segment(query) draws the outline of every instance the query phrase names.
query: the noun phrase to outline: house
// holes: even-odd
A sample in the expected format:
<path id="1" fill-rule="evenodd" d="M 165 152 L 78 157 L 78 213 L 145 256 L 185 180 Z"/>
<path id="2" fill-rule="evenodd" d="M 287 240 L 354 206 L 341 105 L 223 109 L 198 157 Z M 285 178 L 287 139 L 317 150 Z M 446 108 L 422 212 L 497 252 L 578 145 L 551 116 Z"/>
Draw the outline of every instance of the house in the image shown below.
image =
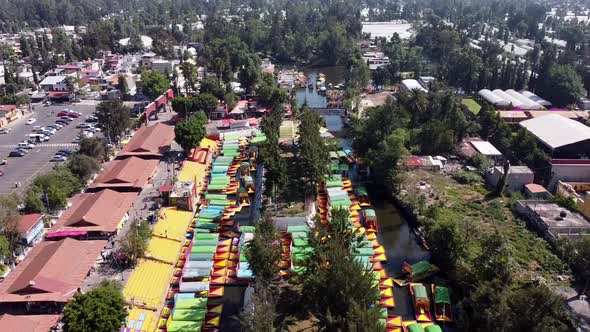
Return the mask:
<path id="1" fill-rule="evenodd" d="M 173 72 L 174 67 L 174 63 L 168 60 L 160 59 L 155 59 L 153 60 L 152 60 L 149 66 L 150 69 L 157 71 L 162 74 L 165 75 L 171 75 Z"/>
<path id="2" fill-rule="evenodd" d="M 492 160 L 497 164 L 501 163 L 503 159 L 502 153 L 493 146 L 490 142 L 486 141 L 473 140 L 469 142 L 476 152 Z"/>
<path id="3" fill-rule="evenodd" d="M 541 185 L 533 183 L 531 183 L 524 186 L 524 188 L 525 196 L 529 199 L 549 199 L 553 196 L 547 191 L 547 189 Z"/>
<path id="4" fill-rule="evenodd" d="M 48 76 L 39 84 L 41 88 L 45 91 L 58 91 L 65 92 L 69 91 L 69 88 L 67 82 L 67 76 Z"/>
<path id="5" fill-rule="evenodd" d="M 564 197 L 572 197 L 575 201 L 577 205 L 579 212 L 586 217 L 590 219 L 590 181 L 586 182 L 566 182 L 558 181 L 556 193 Z"/>
<path id="6" fill-rule="evenodd" d="M 440 171 L 443 167 L 443 162 L 430 156 L 411 156 L 406 158 L 405 162 L 405 166 L 410 170 L 417 169 L 432 171 Z"/>
<path id="7" fill-rule="evenodd" d="M 434 77 L 430 76 L 420 76 L 418 80 L 421 86 L 428 90 L 430 90 L 432 85 L 436 79 Z"/>
<path id="8" fill-rule="evenodd" d="M 42 313 L 46 314 L 58 312 L 63 309 L 66 303 L 72 299 L 93 267 L 102 250 L 106 246 L 107 241 L 80 241 L 73 239 L 67 238 L 60 241 L 42 242 L 33 248 L 25 260 L 18 264 L 15 269 L 0 285 L 0 310 L 5 313 L 16 312 Z"/>
<path id="9" fill-rule="evenodd" d="M 517 192 L 522 190 L 524 186 L 528 184 L 533 183 L 534 179 L 534 174 L 532 170 L 525 166 L 510 166 L 508 173 L 505 189 L 510 192 Z M 496 187 L 504 174 L 504 168 L 501 166 L 495 166 L 488 171 L 485 175 L 485 179 L 487 183 L 493 187 Z"/>
<path id="10" fill-rule="evenodd" d="M 136 192 L 128 193 L 117 192 L 110 189 L 105 189 L 96 193 L 83 193 L 76 196 L 72 199 L 71 207 L 66 210 L 51 229 L 47 237 L 49 239 L 61 238 L 72 235 L 77 236 L 86 236 L 89 238 L 107 238 L 111 235 L 116 234 L 118 231 L 128 219 L 128 212 L 137 196 Z"/>
<path id="11" fill-rule="evenodd" d="M 157 168 L 159 161 L 154 159 L 150 159 L 146 160 L 132 156 L 126 159 L 118 160 L 114 160 L 108 163 L 104 171 L 97 176 L 93 183 L 89 186 L 88 190 L 94 192 L 105 189 L 109 189 L 124 192 L 139 192 L 154 174 Z"/>
<path id="12" fill-rule="evenodd" d="M 590 182 L 590 160 L 586 159 L 553 159 L 551 162 L 551 178 L 549 182 L 548 189 L 553 192 L 557 190 L 558 181 L 567 182 Z"/>
<path id="13" fill-rule="evenodd" d="M 158 123 L 150 126 L 141 127 L 119 153 L 117 154 L 116 159 L 123 159 L 134 156 L 144 159 L 159 159 L 170 149 L 170 145 L 174 139 L 174 127 L 162 123 Z"/>
<path id="14" fill-rule="evenodd" d="M 523 200 L 516 203 L 515 210 L 524 217 L 530 225 L 542 233 L 547 240 L 554 241 L 560 238 L 573 238 L 590 235 L 590 222 L 578 213 L 570 211 L 550 201 L 542 200 Z"/>
<path id="15" fill-rule="evenodd" d="M 587 126 L 577 121 L 569 119 L 556 114 L 550 114 L 541 117 L 523 121 L 518 124 L 524 128 L 537 138 L 541 144 L 545 147 L 554 158 L 563 158 L 584 159 L 590 156 L 590 127 Z"/>
<path id="16" fill-rule="evenodd" d="M 39 213 L 34 214 L 28 214 L 20 216 L 18 224 L 18 231 L 21 238 L 22 244 L 26 246 L 31 246 L 42 240 L 44 232 L 44 215 Z"/>

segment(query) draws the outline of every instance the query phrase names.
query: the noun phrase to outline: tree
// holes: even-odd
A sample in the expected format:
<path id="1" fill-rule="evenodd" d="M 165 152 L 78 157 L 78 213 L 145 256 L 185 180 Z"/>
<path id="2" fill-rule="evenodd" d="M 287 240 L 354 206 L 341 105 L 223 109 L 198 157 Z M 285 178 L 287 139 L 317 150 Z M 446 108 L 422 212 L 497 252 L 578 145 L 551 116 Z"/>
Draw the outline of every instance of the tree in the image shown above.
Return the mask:
<path id="1" fill-rule="evenodd" d="M 238 78 L 240 82 L 242 88 L 245 90 L 246 94 L 250 94 L 259 78 L 260 74 L 260 60 L 257 55 L 252 55 L 247 57 L 246 64 L 242 67 L 238 73 Z"/>
<path id="2" fill-rule="evenodd" d="M 576 276 L 576 279 L 584 282 L 584 288 L 582 293 L 585 293 L 590 283 L 590 239 L 583 237 L 581 239 L 575 240 L 571 240 L 563 239 L 559 244 L 560 255 L 568 264 Z"/>
<path id="3" fill-rule="evenodd" d="M 219 100 L 214 96 L 210 94 L 206 93 L 202 93 L 192 99 L 193 109 L 196 111 L 201 111 L 208 115 L 209 115 L 211 111 L 215 110 L 219 102 Z"/>
<path id="4" fill-rule="evenodd" d="M 587 96 L 580 76 L 571 65 L 556 65 L 551 67 L 546 83 L 548 85 L 545 93 L 548 99 L 552 101 L 555 105 L 562 106 L 573 104 L 580 98 Z"/>
<path id="5" fill-rule="evenodd" d="M 24 213 L 42 213 L 46 211 L 45 206 L 41 198 L 41 194 L 39 188 L 31 187 L 26 193 L 24 199 Z"/>
<path id="6" fill-rule="evenodd" d="M 223 99 L 223 97 L 225 93 L 224 89 L 219 85 L 218 81 L 213 78 L 208 77 L 208 78 L 203 79 L 200 83 L 200 87 L 199 91 L 201 94 L 206 93 L 210 94 L 214 96 L 219 99 Z"/>
<path id="7" fill-rule="evenodd" d="M 13 193 L 13 194 L 0 195 L 0 232 L 1 230 L 0 238 L 5 238 L 8 254 L 2 255 L 12 260 L 12 254 L 20 243 L 21 237 L 18 229 L 18 223 L 20 219 L 18 212 L 18 207 L 20 200 L 17 195 Z"/>
<path id="8" fill-rule="evenodd" d="M 323 139 L 320 134 L 320 128 L 321 118 L 317 113 L 304 109 L 300 117 L 299 134 L 299 140 L 296 152 L 296 155 L 299 166 L 300 176 L 304 181 L 305 190 L 307 194 L 315 195 L 317 192 L 317 187 L 325 174 L 328 174 L 328 152 Z"/>
<path id="9" fill-rule="evenodd" d="M 10 249 L 9 243 L 5 236 L 4 235 L 0 235 L 0 257 L 11 257 L 12 253 L 12 252 Z"/>
<path id="10" fill-rule="evenodd" d="M 78 192 L 83 188 L 81 181 L 76 176 L 71 173 L 69 169 L 63 166 L 59 166 L 44 175 L 39 176 L 34 179 L 32 185 L 32 190 L 41 194 L 41 199 L 45 204 L 48 210 L 53 212 L 64 207 L 68 198 L 76 192 Z"/>
<path id="11" fill-rule="evenodd" d="M 98 125 L 111 141 L 118 141 L 123 133 L 130 127 L 131 123 L 130 116 L 131 112 L 129 108 L 123 104 L 119 99 L 114 101 L 104 101 L 98 104 L 96 108 L 96 114 L 98 121 Z"/>
<path id="12" fill-rule="evenodd" d="M 118 88 L 120 92 L 123 99 L 126 97 L 129 92 L 129 89 L 127 84 L 126 77 L 122 75 L 121 74 L 118 78 Z"/>
<path id="13" fill-rule="evenodd" d="M 148 247 L 148 242 L 152 234 L 151 229 L 146 221 L 133 221 L 128 231 L 119 241 L 120 247 L 119 251 L 127 258 L 132 265 L 135 265 L 139 259 L 143 257 Z"/>
<path id="14" fill-rule="evenodd" d="M 126 305 L 121 290 L 121 286 L 112 282 L 100 284 L 96 289 L 84 294 L 80 293 L 75 294 L 74 299 L 65 306 L 62 320 L 64 324 L 63 329 L 64 332 L 107 332 L 118 330 L 122 325 L 127 315 Z"/>
<path id="15" fill-rule="evenodd" d="M 101 168 L 98 162 L 95 158 L 82 154 L 74 154 L 68 162 L 67 166 L 72 173 L 77 176 L 80 180 L 84 182 L 88 180 L 92 174 L 94 174 Z"/>
<path id="16" fill-rule="evenodd" d="M 206 132 L 205 126 L 207 122 L 206 117 L 202 112 L 200 112 L 186 120 L 176 124 L 175 129 L 175 139 L 178 144 L 182 147 L 187 154 L 190 153 L 191 149 L 195 148 L 205 136 Z"/>
<path id="17" fill-rule="evenodd" d="M 254 287 L 255 291 L 251 298 L 251 302 L 247 305 L 239 316 L 242 329 L 245 332 L 271 332 L 275 331 L 274 324 L 274 320 L 277 315 L 276 312 L 276 301 L 269 285 L 257 279 Z"/>
<path id="18" fill-rule="evenodd" d="M 193 102 L 192 98 L 177 96 L 172 101 L 172 106 L 173 110 L 182 115 L 183 118 L 187 118 L 189 114 L 194 112 L 193 106 Z"/>
<path id="19" fill-rule="evenodd" d="M 197 80 L 197 74 L 195 66 L 191 63 L 187 61 L 184 61 L 180 66 L 185 82 L 184 89 L 185 87 L 185 95 L 189 96 L 194 90 L 195 84 Z"/>
<path id="20" fill-rule="evenodd" d="M 103 161 L 107 159 L 107 153 L 108 151 L 106 143 L 103 138 L 94 137 L 89 138 L 85 138 L 80 141 L 80 146 L 78 152 L 80 154 L 97 159 L 99 162 Z"/>
<path id="21" fill-rule="evenodd" d="M 272 281 L 278 276 L 279 268 L 278 264 L 281 258 L 281 245 L 279 236 L 274 224 L 273 218 L 266 212 L 262 219 L 255 227 L 254 238 L 247 243 L 245 253 L 252 271 L 257 281 L 264 285 L 268 285 Z"/>
<path id="22" fill-rule="evenodd" d="M 154 99 L 163 94 L 166 90 L 170 88 L 170 83 L 167 77 L 166 77 L 155 70 L 144 70 L 141 74 L 142 88 L 143 94 L 149 98 Z"/>

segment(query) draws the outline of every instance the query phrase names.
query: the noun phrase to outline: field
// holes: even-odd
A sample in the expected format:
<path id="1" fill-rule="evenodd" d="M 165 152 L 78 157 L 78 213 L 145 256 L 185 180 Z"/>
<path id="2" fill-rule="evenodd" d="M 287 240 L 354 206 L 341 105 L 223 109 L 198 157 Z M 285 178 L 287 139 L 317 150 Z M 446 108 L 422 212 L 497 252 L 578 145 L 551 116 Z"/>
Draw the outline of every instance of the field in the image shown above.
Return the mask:
<path id="1" fill-rule="evenodd" d="M 462 100 L 462 104 L 466 106 L 472 113 L 477 115 L 479 112 L 481 108 L 481 104 L 480 106 L 476 101 L 471 98 L 463 98 Z"/>

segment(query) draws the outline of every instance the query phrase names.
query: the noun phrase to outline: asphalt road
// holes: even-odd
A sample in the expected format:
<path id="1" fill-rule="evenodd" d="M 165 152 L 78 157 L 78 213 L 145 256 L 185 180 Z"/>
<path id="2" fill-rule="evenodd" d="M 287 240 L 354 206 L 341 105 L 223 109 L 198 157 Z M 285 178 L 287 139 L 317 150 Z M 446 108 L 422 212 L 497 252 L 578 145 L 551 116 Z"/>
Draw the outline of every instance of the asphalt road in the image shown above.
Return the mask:
<path id="1" fill-rule="evenodd" d="M 75 129 L 76 125 L 84 121 L 95 109 L 94 105 L 72 104 L 58 104 L 50 106 L 36 105 L 32 116 L 20 119 L 10 124 L 11 132 L 7 134 L 0 134 L 0 159 L 7 159 L 8 164 L 0 166 L 5 175 L 0 177 L 0 194 L 2 194 L 25 189 L 34 177 L 48 171 L 58 163 L 49 161 L 58 150 L 64 149 L 77 150 L 77 144 L 73 143 L 74 138 L 80 133 L 81 129 Z M 33 126 L 46 126 L 53 123 L 57 120 L 57 114 L 66 108 L 81 112 L 82 116 L 73 120 L 69 125 L 59 130 L 46 142 L 37 144 L 35 148 L 30 150 L 24 157 L 7 157 L 18 143 L 24 141 L 26 136 L 32 133 Z M 25 125 L 26 120 L 31 118 L 38 119 L 33 125 Z M 15 188 L 15 182 L 21 182 L 20 189 Z"/>

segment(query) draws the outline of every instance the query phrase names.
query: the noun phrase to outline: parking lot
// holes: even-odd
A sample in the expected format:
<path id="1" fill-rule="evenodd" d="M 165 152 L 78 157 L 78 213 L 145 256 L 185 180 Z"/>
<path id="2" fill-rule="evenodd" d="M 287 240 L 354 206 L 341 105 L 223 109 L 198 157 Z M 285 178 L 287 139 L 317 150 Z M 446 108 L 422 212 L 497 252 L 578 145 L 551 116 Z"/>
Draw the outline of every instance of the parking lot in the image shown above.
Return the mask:
<path id="1" fill-rule="evenodd" d="M 8 164 L 0 166 L 0 170 L 4 171 L 4 176 L 0 176 L 0 193 L 7 193 L 25 188 L 36 175 L 45 173 L 52 168 L 58 162 L 49 162 L 53 155 L 60 149 L 76 150 L 78 145 L 73 140 L 82 130 L 74 127 L 83 122 L 95 109 L 95 105 L 67 104 L 56 104 L 51 106 L 35 105 L 32 116 L 19 119 L 9 125 L 10 133 L 0 135 L 0 159 L 6 159 Z M 15 148 L 18 143 L 24 141 L 27 135 L 31 134 L 34 126 L 39 126 L 43 127 L 54 123 L 58 119 L 57 114 L 67 108 L 82 113 L 80 117 L 76 118 L 68 125 L 57 131 L 47 142 L 39 143 L 23 157 L 8 157 L 9 153 Z M 27 126 L 26 121 L 31 118 L 38 120 L 33 124 Z M 14 184 L 20 181 L 21 187 L 17 189 Z"/>

